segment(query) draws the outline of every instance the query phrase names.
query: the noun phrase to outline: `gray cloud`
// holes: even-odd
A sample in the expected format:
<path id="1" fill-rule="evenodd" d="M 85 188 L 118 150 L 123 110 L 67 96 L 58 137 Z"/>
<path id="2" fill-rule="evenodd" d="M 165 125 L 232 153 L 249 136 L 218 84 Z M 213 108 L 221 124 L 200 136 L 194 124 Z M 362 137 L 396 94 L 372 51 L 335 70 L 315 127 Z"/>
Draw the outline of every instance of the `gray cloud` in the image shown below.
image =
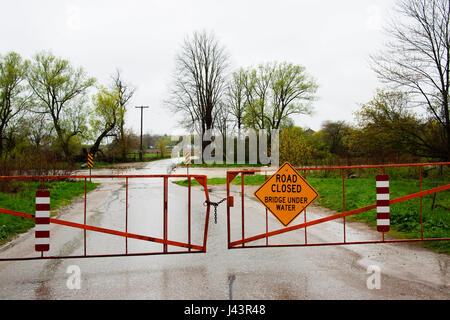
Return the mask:
<path id="1" fill-rule="evenodd" d="M 230 55 L 234 67 L 247 66 L 274 60 L 291 62 L 305 66 L 310 74 L 316 78 L 320 86 L 313 116 L 295 117 L 296 124 L 318 130 L 324 120 L 352 120 L 357 104 L 370 100 L 375 88 L 381 86 L 368 66 L 368 55 L 378 49 L 385 40 L 381 28 L 384 16 L 394 4 L 394 0 L 381 0 L 369 1 L 353 0 L 335 1 L 331 0 L 227 1 L 198 0 L 170 1 L 31 1 L 3 0 L 0 5 L 2 16 L 0 23 L 0 54 L 12 50 L 29 58 L 38 51 L 49 50 L 72 61 L 73 65 L 81 65 L 102 83 L 107 83 L 115 68 L 121 69 L 125 78 L 138 88 L 133 103 L 137 105 L 150 105 L 151 109 L 145 113 L 144 130 L 154 133 L 182 133 L 174 116 L 161 104 L 167 95 L 174 64 L 174 57 L 184 37 L 196 30 L 213 30 Z M 139 127 L 139 112 L 131 107 L 127 116 L 129 125 L 137 131 Z"/>

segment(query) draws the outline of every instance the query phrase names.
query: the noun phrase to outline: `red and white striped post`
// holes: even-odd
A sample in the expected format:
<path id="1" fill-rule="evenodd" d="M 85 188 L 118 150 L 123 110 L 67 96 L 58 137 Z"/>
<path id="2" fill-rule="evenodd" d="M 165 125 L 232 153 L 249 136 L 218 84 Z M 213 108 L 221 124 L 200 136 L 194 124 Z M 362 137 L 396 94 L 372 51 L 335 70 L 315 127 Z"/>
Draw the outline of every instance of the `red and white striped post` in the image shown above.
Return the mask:
<path id="1" fill-rule="evenodd" d="M 41 252 L 45 251 L 49 251 L 50 243 L 50 194 L 49 190 L 36 190 L 35 217 L 35 251 L 39 251 Z"/>
<path id="2" fill-rule="evenodd" d="M 376 175 L 376 186 L 377 208 L 377 232 L 388 232 L 390 229 L 390 208 L 389 185 L 389 175 Z"/>

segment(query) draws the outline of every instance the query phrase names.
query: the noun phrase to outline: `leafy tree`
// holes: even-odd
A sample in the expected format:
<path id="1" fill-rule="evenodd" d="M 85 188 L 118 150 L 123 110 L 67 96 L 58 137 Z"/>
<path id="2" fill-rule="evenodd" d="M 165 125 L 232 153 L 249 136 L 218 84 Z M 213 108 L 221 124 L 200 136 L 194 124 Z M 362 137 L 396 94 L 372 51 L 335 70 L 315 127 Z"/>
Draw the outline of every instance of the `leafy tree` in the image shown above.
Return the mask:
<path id="1" fill-rule="evenodd" d="M 296 166 L 307 165 L 311 159 L 312 155 L 312 148 L 307 142 L 305 138 L 303 130 L 299 127 L 293 127 L 289 128 L 286 128 L 281 131 L 279 139 L 280 143 L 279 149 L 280 161 L 282 163 L 287 161 Z"/>
<path id="2" fill-rule="evenodd" d="M 299 114 L 309 114 L 313 111 L 310 102 L 314 100 L 314 96 L 318 87 L 314 79 L 307 75 L 304 67 L 285 62 L 279 63 L 274 62 L 260 65 L 256 68 L 247 70 L 245 86 L 246 97 L 245 104 L 246 106 L 244 119 L 246 126 L 257 130 L 262 129 L 278 129 L 290 124 L 290 115 Z"/>
<path id="3" fill-rule="evenodd" d="M 377 90 L 375 97 L 369 102 L 362 105 L 360 110 L 356 114 L 361 131 L 353 132 L 351 139 L 351 148 L 354 153 L 365 154 L 380 158 L 385 158 L 392 154 L 397 157 L 401 154 L 409 154 L 426 157 L 439 156 L 439 150 L 443 150 L 438 145 L 440 140 L 433 138 L 434 124 L 425 118 L 420 118 L 408 109 L 408 95 L 401 92 L 397 92 Z"/>
<path id="4" fill-rule="evenodd" d="M 349 156 L 348 155 L 347 145 L 345 144 L 346 138 L 350 131 L 351 127 L 343 121 L 325 121 L 322 125 L 322 137 L 323 141 L 327 147 L 328 151 L 333 154 L 343 157 Z"/>
<path id="5" fill-rule="evenodd" d="M 366 125 L 363 129 L 353 129 L 350 133 L 346 140 L 346 143 L 349 149 L 349 153 L 354 157 L 359 158 L 370 158 L 372 161 L 385 162 L 395 157 L 400 155 L 400 150 L 396 149 L 396 145 L 392 143 L 393 141 L 392 136 L 390 132 L 371 123 Z"/>
<path id="6" fill-rule="evenodd" d="M 166 143 L 165 139 L 162 138 L 158 140 L 157 146 L 158 148 L 162 158 L 164 158 L 166 151 Z"/>
<path id="7" fill-rule="evenodd" d="M 111 142 L 106 149 L 108 149 L 103 153 L 114 160 L 119 159 L 124 162 L 128 161 L 128 154 L 134 153 L 138 150 L 139 146 L 139 137 L 130 129 L 125 129 L 124 134 L 122 139 L 116 139 Z M 121 159 L 124 153 L 126 156 L 125 160 Z M 116 156 L 119 154 L 119 157 Z"/>
<path id="8" fill-rule="evenodd" d="M 241 131 L 243 127 L 243 121 L 245 113 L 245 101 L 246 97 L 245 86 L 246 77 L 247 77 L 245 70 L 241 68 L 239 71 L 233 73 L 232 77 L 227 89 L 226 99 L 226 103 L 229 107 L 230 114 L 234 118 L 236 125 L 238 133 L 238 137 L 241 138 Z"/>
<path id="9" fill-rule="evenodd" d="M 329 158 L 330 156 L 329 148 L 325 142 L 324 133 L 324 132 L 320 130 L 309 134 L 305 134 L 305 139 L 308 145 L 312 146 L 312 158 L 315 160 L 323 160 Z"/>
<path id="10" fill-rule="evenodd" d="M 273 67 L 271 64 L 262 65 L 262 64 L 254 68 L 250 68 L 247 72 L 245 84 L 246 94 L 246 100 L 245 105 L 246 105 L 244 122 L 246 122 L 246 126 L 256 130 L 269 128 L 267 113 L 268 106 L 270 98 L 270 85 L 272 77 Z"/>
<path id="11" fill-rule="evenodd" d="M 62 150 L 67 161 L 71 161 L 70 139 L 82 133 L 86 130 L 86 95 L 89 88 L 95 83 L 95 79 L 88 76 L 82 68 L 74 69 L 71 65 L 69 61 L 55 56 L 48 52 L 43 52 L 36 55 L 33 60 L 28 75 L 28 81 L 34 94 L 35 112 L 39 114 L 48 114 L 53 124 L 53 129 L 55 130 L 58 143 Z"/>
<path id="12" fill-rule="evenodd" d="M 314 95 L 316 92 L 318 87 L 315 81 L 305 73 L 305 68 L 291 63 L 284 62 L 279 64 L 275 64 L 273 68 L 275 70 L 272 74 L 271 85 L 273 96 L 273 102 L 271 110 L 271 115 L 269 118 L 269 122 L 272 129 L 279 129 L 284 120 L 288 118 L 290 115 L 299 114 L 311 114 L 311 107 L 309 103 L 314 100 Z"/>
<path id="13" fill-rule="evenodd" d="M 28 61 L 24 61 L 18 53 L 10 52 L 4 56 L 0 56 L 0 157 L 2 156 L 4 147 L 6 141 L 11 135 L 7 133 L 8 127 L 12 127 L 14 121 L 20 116 L 24 114 L 29 104 L 30 96 L 26 82 L 26 75 L 29 65 Z"/>
<path id="14" fill-rule="evenodd" d="M 120 103 L 119 90 L 100 88 L 96 95 L 93 98 L 93 102 L 94 108 L 93 113 L 93 117 L 90 122 L 95 136 L 95 141 L 89 151 L 94 157 L 97 152 L 103 139 L 109 136 L 116 136 L 115 131 L 118 127 L 120 122 L 123 118 L 124 108 L 121 107 Z"/>

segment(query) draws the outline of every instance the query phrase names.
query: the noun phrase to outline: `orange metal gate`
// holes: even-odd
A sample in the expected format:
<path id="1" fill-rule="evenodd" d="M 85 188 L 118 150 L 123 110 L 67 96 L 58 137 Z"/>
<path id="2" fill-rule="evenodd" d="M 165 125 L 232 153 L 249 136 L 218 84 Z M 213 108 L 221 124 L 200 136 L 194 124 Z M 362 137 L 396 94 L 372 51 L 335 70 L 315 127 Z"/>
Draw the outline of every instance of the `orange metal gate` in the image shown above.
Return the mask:
<path id="1" fill-rule="evenodd" d="M 0 258 L 0 261 L 27 260 L 46 259 L 71 258 L 114 257 L 121 256 L 136 256 L 162 254 L 201 253 L 206 251 L 210 206 L 206 206 L 204 219 L 203 238 L 201 243 L 192 243 L 191 238 L 191 209 L 192 195 L 191 182 L 193 178 L 203 186 L 204 194 L 204 201 L 209 201 L 209 197 L 206 176 L 200 175 L 94 175 L 90 176 L 82 175 L 76 175 L 74 176 L 1 176 L 0 181 L 41 181 L 41 189 L 44 190 L 46 183 L 59 180 L 84 181 L 84 205 L 83 222 L 76 222 L 53 218 L 49 218 L 48 223 L 60 225 L 83 230 L 83 254 L 79 255 L 50 255 L 44 254 L 44 251 L 38 252 L 33 256 Z M 128 209 L 129 205 L 129 181 L 135 179 L 154 179 L 159 180 L 163 188 L 163 201 L 162 219 L 162 237 L 156 237 L 148 235 L 130 233 L 128 229 L 129 215 Z M 125 230 L 116 230 L 87 224 L 87 203 L 88 199 L 86 187 L 88 179 L 113 179 L 125 182 L 125 188 L 122 190 L 125 195 L 125 209 L 123 215 Z M 168 215 L 169 199 L 168 184 L 170 180 L 175 178 L 188 178 L 187 206 L 186 210 L 187 226 L 187 242 L 177 241 L 171 240 L 168 231 Z M 122 253 L 106 254 L 89 254 L 87 245 L 86 236 L 87 231 L 123 237 L 124 241 L 124 249 Z M 129 252 L 128 247 L 128 239 L 135 239 L 154 243 L 161 244 L 161 250 L 149 252 Z M 27 219 L 38 220 L 33 214 L 11 210 L 6 208 L 0 208 L 0 214 L 5 214 L 19 217 Z M 173 246 L 182 249 L 173 251 L 168 250 L 168 246 Z M 39 205 L 36 201 L 36 210 Z M 140 210 L 148 210 L 148 208 L 143 208 Z"/>
<path id="2" fill-rule="evenodd" d="M 272 174 L 274 170 L 267 169 L 255 170 L 239 170 L 227 172 L 227 219 L 228 249 L 247 248 L 282 247 L 313 246 L 366 244 L 385 243 L 412 242 L 445 241 L 450 240 L 448 236 L 436 238 L 425 237 L 422 197 L 440 192 L 448 198 L 449 183 L 423 191 L 423 174 L 424 168 L 433 168 L 439 166 L 449 167 L 449 161 L 441 163 L 404 164 L 392 165 L 367 165 L 363 166 L 300 168 L 296 169 L 306 178 L 318 172 L 326 173 L 337 172 L 342 180 L 342 212 L 308 221 L 307 209 L 302 213 L 303 217 L 299 216 L 298 220 L 304 220 L 297 224 L 282 228 L 277 227 L 269 228 L 269 217 L 268 210 L 258 203 L 260 213 L 259 218 L 266 220 L 261 225 L 261 230 L 255 234 L 249 234 L 247 226 L 252 223 L 246 213 L 248 199 L 245 195 L 245 179 L 250 176 L 263 175 L 268 180 L 268 175 Z M 349 171 L 358 171 L 371 170 L 373 174 L 373 186 L 375 195 L 375 174 L 385 174 L 388 170 L 393 172 L 402 168 L 407 168 L 417 170 L 417 178 L 419 182 L 419 187 L 416 193 L 404 195 L 388 201 L 392 205 L 414 199 L 419 198 L 418 219 L 420 219 L 420 238 L 400 238 L 386 239 L 384 232 L 380 232 L 379 239 L 349 239 L 346 228 L 346 217 L 362 213 L 377 208 L 375 204 L 349 210 L 346 206 L 346 177 Z M 308 241 L 308 229 L 313 226 L 336 220 L 341 221 L 342 238 L 338 241 Z M 299 243 L 271 243 L 270 238 L 304 229 L 303 241 Z M 238 195 L 236 201 L 232 195 L 232 181 L 240 175 L 239 189 L 235 191 Z"/>
<path id="3" fill-rule="evenodd" d="M 305 168 L 296 169 L 306 178 L 313 176 L 319 172 L 326 173 L 336 172 L 342 182 L 342 212 L 323 217 L 310 219 L 306 209 L 296 220 L 303 220 L 298 224 L 282 228 L 270 221 L 271 217 L 263 206 L 246 198 L 245 179 L 250 176 L 262 175 L 266 181 L 271 173 L 271 169 L 227 171 L 227 240 L 229 249 L 247 248 L 315 246 L 411 242 L 449 241 L 450 239 L 446 233 L 444 237 L 428 237 L 424 228 L 423 209 L 423 197 L 440 193 L 448 197 L 450 185 L 446 182 L 423 191 L 423 171 L 440 166 L 449 167 L 450 162 L 416 164 Z M 84 181 L 83 214 L 83 222 L 76 222 L 50 217 L 47 223 L 78 229 L 83 232 L 83 253 L 74 255 L 53 255 L 42 252 L 27 257 L 0 257 L 0 261 L 75 258 L 134 256 L 169 254 L 204 253 L 206 250 L 211 204 L 216 210 L 219 203 L 210 202 L 207 185 L 207 177 L 202 175 L 78 175 L 76 176 L 14 176 L 0 177 L 0 181 L 41 181 L 40 189 L 45 190 L 46 183 L 58 180 L 73 180 Z M 348 172 L 371 170 L 371 174 L 385 174 L 402 168 L 417 169 L 418 187 L 417 192 L 399 196 L 388 201 L 390 205 L 419 198 L 419 206 L 416 219 L 420 219 L 420 238 L 388 238 L 381 231 L 378 239 L 352 239 L 347 232 L 346 217 L 376 209 L 376 203 L 362 207 L 349 209 L 346 197 L 346 187 Z M 162 187 L 162 212 L 158 213 L 162 215 L 162 237 L 129 232 L 128 228 L 129 214 L 129 182 L 134 179 L 150 179 L 158 181 Z M 125 198 L 125 209 L 123 213 L 124 231 L 87 224 L 88 211 L 87 206 L 88 200 L 86 186 L 88 179 L 110 179 L 122 181 L 126 184 L 122 190 Z M 176 178 L 184 178 L 188 180 L 186 215 L 187 222 L 185 230 L 187 241 L 175 241 L 168 231 L 169 181 Z M 119 253 L 90 253 L 87 245 L 86 236 L 87 231 L 116 236 L 124 238 L 124 251 Z M 192 241 L 191 219 L 192 203 L 192 179 L 196 180 L 203 188 L 204 198 L 200 199 L 205 206 L 203 230 L 200 241 Z M 308 230 L 312 227 L 331 221 L 341 221 L 342 238 L 338 240 L 324 241 L 312 241 L 309 237 Z M 128 246 L 128 239 L 160 244 L 159 250 L 152 251 L 130 252 Z M 264 221 L 259 232 L 249 232 L 249 226 L 255 216 L 250 217 L 246 214 L 249 204 L 253 206 L 254 211 L 258 211 Z M 297 243 L 274 241 L 278 236 L 286 235 L 301 229 L 303 241 Z M 22 212 L 0 207 L 0 213 L 37 221 L 36 216 L 29 212 Z M 240 175 L 240 182 L 237 186 L 238 190 L 232 190 L 232 181 Z M 180 248 L 178 250 L 169 250 L 169 246 Z M 235 200 L 232 191 L 240 195 Z M 153 207 L 149 211 L 155 211 Z"/>

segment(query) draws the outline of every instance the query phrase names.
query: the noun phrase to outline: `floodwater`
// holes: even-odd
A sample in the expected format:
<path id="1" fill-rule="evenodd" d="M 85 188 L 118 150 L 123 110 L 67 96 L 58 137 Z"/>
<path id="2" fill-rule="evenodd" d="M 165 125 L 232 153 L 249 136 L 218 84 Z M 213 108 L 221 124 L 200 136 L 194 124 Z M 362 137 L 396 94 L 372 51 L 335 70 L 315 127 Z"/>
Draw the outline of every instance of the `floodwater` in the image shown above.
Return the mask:
<path id="1" fill-rule="evenodd" d="M 410 243 L 286 248 L 227 249 L 226 207 L 224 202 L 218 209 L 218 223 L 214 225 L 212 209 L 208 229 L 207 253 L 161 255 L 101 258 L 0 262 L 0 299 L 265 299 L 450 299 L 448 266 L 450 258 Z M 159 238 L 163 238 L 163 178 L 130 178 L 128 185 L 128 232 Z M 101 179 L 102 184 L 87 196 L 87 224 L 121 231 L 125 230 L 125 206 L 126 202 L 125 179 L 109 179 Z M 123 254 L 127 248 L 129 253 L 162 251 L 162 244 L 126 238 L 90 231 L 86 231 L 86 254 Z M 187 189 L 169 182 L 168 203 L 168 240 L 188 242 Z M 51 255 L 84 255 L 84 230 L 52 224 L 51 233 Z M 252 188 L 246 186 L 245 201 L 245 236 L 251 236 L 265 232 L 265 209 L 252 198 Z M 192 187 L 191 240 L 193 244 L 202 245 L 205 222 L 204 192 L 201 187 Z M 341 241 L 343 234 L 342 221 L 335 220 L 308 228 L 308 242 Z M 16 257 L 35 256 L 33 231 L 20 236 L 0 249 L 0 257 Z M 116 174 L 166 174 L 177 160 L 164 160 L 150 163 L 142 169 L 115 170 Z M 235 198 L 235 205 L 231 212 L 231 240 L 239 240 L 241 236 L 241 196 L 239 187 L 233 186 L 232 193 Z M 346 223 L 347 238 L 353 241 L 364 239 L 376 239 L 380 234 L 359 223 Z M 58 219 L 83 223 L 83 197 L 63 209 Z M 270 244 L 303 243 L 305 239 L 304 229 L 270 238 Z M 317 207 L 307 209 L 307 221 L 329 215 L 330 211 Z M 211 201 L 218 201 L 226 196 L 225 187 L 211 186 L 210 191 Z M 73 267 L 80 271 L 79 288 L 73 288 Z M 377 287 L 370 289 L 368 285 L 374 275 L 373 270 L 379 270 Z M 272 230 L 282 225 L 270 215 L 268 227 Z M 213 169 L 213 176 L 225 176 L 224 170 Z M 210 173 L 206 170 L 196 168 L 191 174 Z M 168 252 L 186 249 L 168 245 Z M 175 174 L 185 174 L 184 168 L 178 168 Z M 110 173 L 105 169 L 94 174 Z M 265 238 L 254 243 L 265 244 Z"/>

